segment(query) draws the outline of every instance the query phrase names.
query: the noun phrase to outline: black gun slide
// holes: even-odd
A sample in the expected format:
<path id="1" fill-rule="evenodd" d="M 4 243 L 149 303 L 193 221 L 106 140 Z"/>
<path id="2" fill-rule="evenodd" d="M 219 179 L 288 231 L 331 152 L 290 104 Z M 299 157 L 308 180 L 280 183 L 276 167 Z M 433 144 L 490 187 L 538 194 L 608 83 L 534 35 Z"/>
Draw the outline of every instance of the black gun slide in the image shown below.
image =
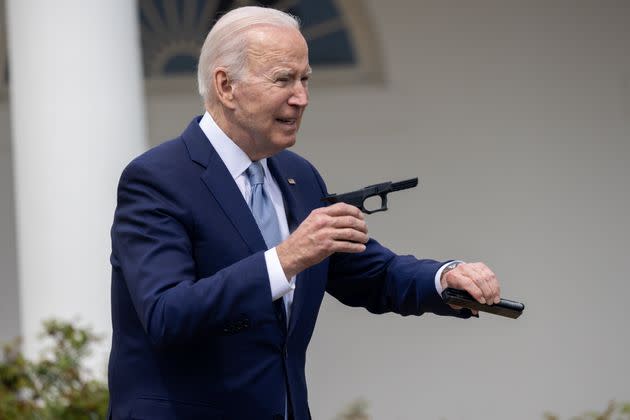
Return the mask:
<path id="1" fill-rule="evenodd" d="M 501 299 L 499 303 L 491 305 L 483 304 L 480 303 L 471 296 L 468 292 L 461 290 L 451 288 L 447 288 L 442 293 L 442 297 L 445 303 L 458 306 L 465 308 L 472 309 L 510 318 L 515 319 L 521 315 L 524 309 L 524 304 L 522 303 L 505 299 Z"/>

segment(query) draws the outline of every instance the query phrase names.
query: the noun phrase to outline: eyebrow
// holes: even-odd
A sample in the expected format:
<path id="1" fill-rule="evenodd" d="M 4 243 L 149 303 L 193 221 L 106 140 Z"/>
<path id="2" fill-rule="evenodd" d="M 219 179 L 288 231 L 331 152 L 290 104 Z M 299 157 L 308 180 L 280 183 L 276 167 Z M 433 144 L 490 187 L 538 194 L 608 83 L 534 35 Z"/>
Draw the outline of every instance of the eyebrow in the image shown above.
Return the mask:
<path id="1" fill-rule="evenodd" d="M 295 73 L 292 69 L 286 68 L 281 68 L 270 72 L 273 77 L 283 76 L 287 76 L 295 74 Z M 305 73 L 303 74 L 308 76 L 312 74 L 312 69 L 309 65 Z"/>

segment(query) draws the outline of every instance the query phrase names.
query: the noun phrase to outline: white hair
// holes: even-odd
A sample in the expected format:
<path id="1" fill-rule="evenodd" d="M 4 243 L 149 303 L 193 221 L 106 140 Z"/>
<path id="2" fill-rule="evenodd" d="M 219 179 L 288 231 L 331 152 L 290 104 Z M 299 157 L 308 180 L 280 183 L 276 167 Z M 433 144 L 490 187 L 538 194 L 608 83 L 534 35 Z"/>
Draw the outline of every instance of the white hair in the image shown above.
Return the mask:
<path id="1" fill-rule="evenodd" d="M 235 9 L 225 14 L 217 21 L 208 34 L 201 49 L 198 66 L 198 90 L 205 103 L 212 103 L 215 99 L 215 93 L 213 87 L 213 75 L 215 68 L 224 67 L 232 80 L 241 80 L 247 67 L 247 32 L 255 26 L 269 26 L 293 28 L 299 30 L 299 22 L 295 16 L 275 9 L 253 6 L 248 6 Z"/>

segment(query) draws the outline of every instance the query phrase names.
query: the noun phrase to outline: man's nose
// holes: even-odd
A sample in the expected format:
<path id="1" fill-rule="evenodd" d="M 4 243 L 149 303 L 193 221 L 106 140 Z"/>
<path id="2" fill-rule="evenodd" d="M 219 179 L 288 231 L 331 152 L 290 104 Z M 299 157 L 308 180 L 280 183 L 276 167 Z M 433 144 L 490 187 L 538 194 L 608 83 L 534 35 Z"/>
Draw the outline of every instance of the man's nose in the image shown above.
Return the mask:
<path id="1" fill-rule="evenodd" d="M 303 81 L 299 81 L 294 88 L 291 96 L 289 99 L 289 104 L 295 106 L 306 107 L 308 104 L 308 99 L 309 95 L 308 92 L 308 88 Z"/>

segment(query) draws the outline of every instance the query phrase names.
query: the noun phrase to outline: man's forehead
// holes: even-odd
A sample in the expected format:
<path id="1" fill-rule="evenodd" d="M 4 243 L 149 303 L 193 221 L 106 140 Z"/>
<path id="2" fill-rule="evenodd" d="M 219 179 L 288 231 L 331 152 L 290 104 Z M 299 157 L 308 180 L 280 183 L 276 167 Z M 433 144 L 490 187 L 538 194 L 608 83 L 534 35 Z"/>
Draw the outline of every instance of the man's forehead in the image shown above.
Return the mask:
<path id="1" fill-rule="evenodd" d="M 298 52 L 303 48 L 308 48 L 305 40 L 301 33 L 296 29 L 292 28 L 285 28 L 269 26 L 258 26 L 249 30 L 247 34 L 247 46 L 251 53 L 255 55 L 261 56 L 268 52 L 272 53 L 278 51 L 282 51 L 286 54 L 287 51 L 293 51 Z"/>
<path id="2" fill-rule="evenodd" d="M 257 24 L 247 28 L 246 35 L 250 42 L 265 44 L 275 44 L 289 38 L 293 38 L 297 37 L 304 39 L 300 31 L 296 28 L 286 26 L 284 27 L 268 24 Z"/>
<path id="3" fill-rule="evenodd" d="M 301 34 L 297 29 L 264 26 L 251 29 L 248 33 L 247 57 L 250 62 L 267 66 L 280 70 L 284 69 L 291 70 L 295 68 L 296 60 L 303 62 L 304 66 L 311 70 L 308 61 L 308 48 L 306 42 Z"/>

